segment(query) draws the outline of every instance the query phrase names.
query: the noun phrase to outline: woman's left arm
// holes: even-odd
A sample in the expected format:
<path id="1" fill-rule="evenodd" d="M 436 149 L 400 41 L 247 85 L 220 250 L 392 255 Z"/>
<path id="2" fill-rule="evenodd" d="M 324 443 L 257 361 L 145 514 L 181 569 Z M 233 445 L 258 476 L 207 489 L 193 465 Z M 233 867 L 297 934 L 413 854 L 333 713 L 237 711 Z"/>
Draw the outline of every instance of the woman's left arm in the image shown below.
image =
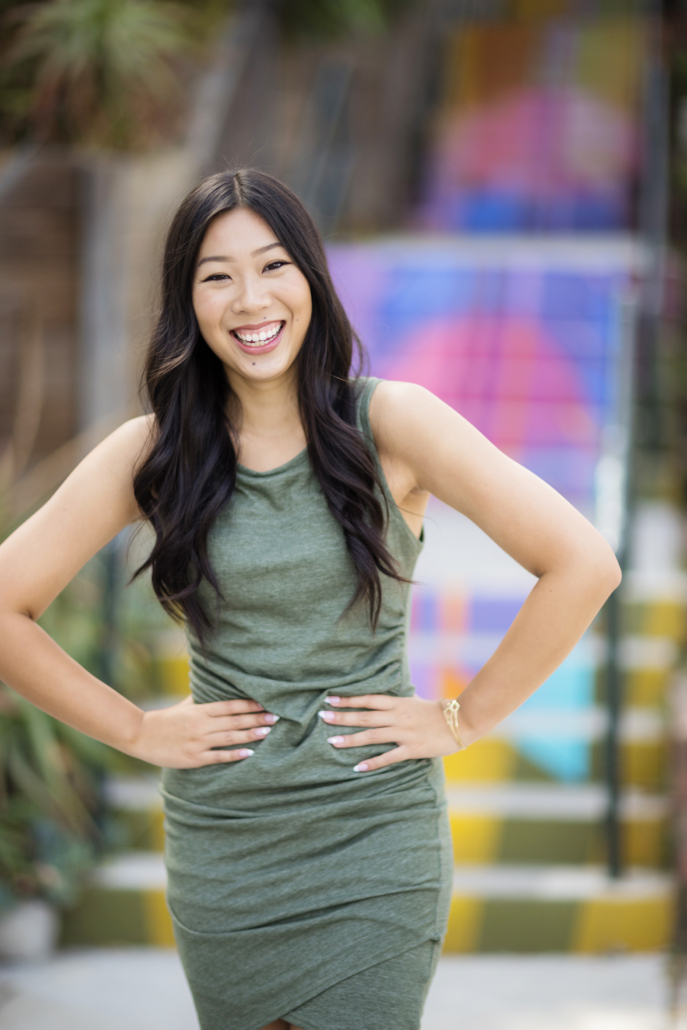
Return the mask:
<path id="1" fill-rule="evenodd" d="M 497 649 L 460 695 L 459 727 L 463 746 L 479 739 L 523 703 L 547 679 L 571 651 L 610 594 L 621 582 L 620 568 L 611 547 L 587 519 L 550 486 L 495 447 L 463 417 L 424 388 L 412 384 L 384 381 L 375 388 L 370 406 L 370 420 L 380 456 L 406 494 L 429 492 L 474 522 L 524 568 L 538 579 Z M 365 712 L 326 712 L 321 717 L 332 725 L 365 726 L 366 731 L 330 739 L 335 747 L 353 747 L 376 743 L 397 743 L 396 748 L 355 768 L 367 771 L 407 759 L 445 755 L 457 750 L 439 702 L 382 695 L 369 695 L 331 700 L 332 705 L 370 708 Z"/>

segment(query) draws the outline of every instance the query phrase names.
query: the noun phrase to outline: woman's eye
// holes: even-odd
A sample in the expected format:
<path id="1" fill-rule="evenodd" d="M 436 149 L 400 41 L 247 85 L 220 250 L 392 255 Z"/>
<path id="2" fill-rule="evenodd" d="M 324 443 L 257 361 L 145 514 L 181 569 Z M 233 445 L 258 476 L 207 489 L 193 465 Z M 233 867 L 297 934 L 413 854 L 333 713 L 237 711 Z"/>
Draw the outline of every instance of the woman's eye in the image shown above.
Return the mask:
<path id="1" fill-rule="evenodd" d="M 283 260 L 282 260 L 272 262 L 265 266 L 265 270 L 270 270 L 274 268 L 278 268 L 282 266 L 291 263 Z"/>
<path id="2" fill-rule="evenodd" d="M 228 275 L 224 273 L 216 273 L 209 276 L 203 280 L 203 282 L 214 281 L 219 281 L 223 279 L 229 279 Z"/>

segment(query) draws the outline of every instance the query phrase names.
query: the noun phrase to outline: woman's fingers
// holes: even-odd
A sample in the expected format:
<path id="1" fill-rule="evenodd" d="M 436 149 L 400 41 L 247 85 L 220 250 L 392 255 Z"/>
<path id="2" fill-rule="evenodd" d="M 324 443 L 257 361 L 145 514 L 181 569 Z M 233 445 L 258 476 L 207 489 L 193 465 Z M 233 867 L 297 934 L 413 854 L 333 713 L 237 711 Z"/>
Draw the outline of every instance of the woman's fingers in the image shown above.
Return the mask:
<path id="1" fill-rule="evenodd" d="M 224 717 L 221 721 L 213 719 L 207 726 L 207 734 L 211 736 L 220 733 L 226 733 L 227 731 L 247 729 L 253 727 L 262 727 L 266 725 L 272 725 L 278 721 L 279 717 L 270 713 L 262 712 L 259 713 Z"/>
<path id="2" fill-rule="evenodd" d="M 365 772 L 410 759 L 437 758 L 457 751 L 456 742 L 449 728 L 439 701 L 430 701 L 415 697 L 398 698 L 387 695 L 381 695 L 385 708 L 351 711 L 320 712 L 323 721 L 331 726 L 332 732 L 327 738 L 333 748 L 357 748 L 368 745 L 396 744 L 396 747 L 374 758 L 361 760 L 355 768 L 358 772 Z M 341 727 L 363 727 L 358 731 L 337 732 Z M 363 702 L 370 699 L 359 697 L 350 701 Z"/>
<path id="3" fill-rule="evenodd" d="M 327 738 L 328 742 L 338 748 L 358 747 L 367 745 L 391 743 L 398 743 L 398 733 L 394 734 L 394 730 L 389 727 L 375 729 L 365 730 L 358 733 L 353 733 L 342 735 L 335 735 Z"/>
<path id="4" fill-rule="evenodd" d="M 398 699 L 393 695 L 374 694 L 351 697 L 329 696 L 325 698 L 326 702 L 334 706 L 342 708 L 350 707 L 386 710 L 392 708 Z"/>
<path id="5" fill-rule="evenodd" d="M 215 717 L 243 714 L 249 712 L 253 712 L 264 711 L 264 707 L 258 702 L 251 699 L 233 699 L 214 702 L 203 703 L 201 706 L 205 714 Z"/>
<path id="6" fill-rule="evenodd" d="M 218 747 L 223 745 L 247 743 L 248 744 L 256 740 L 263 739 L 270 733 L 271 727 L 256 727 L 246 730 L 226 730 L 221 733 L 214 733 L 206 737 L 207 743 L 210 747 Z"/>
<path id="7" fill-rule="evenodd" d="M 251 728 L 242 730 L 231 728 L 226 728 L 221 731 L 217 731 L 204 735 L 203 740 L 207 742 L 209 746 L 214 747 L 229 744 L 244 743 L 253 741 L 259 739 L 263 739 L 271 732 L 271 727 L 267 726 L 256 726 Z"/>
<path id="8" fill-rule="evenodd" d="M 343 712 L 319 711 L 319 716 L 326 724 L 331 725 L 363 727 L 370 726 L 382 726 L 389 725 L 389 715 L 388 711 L 358 711 L 349 713 Z"/>
<path id="9" fill-rule="evenodd" d="M 255 753 L 252 749 L 245 748 L 230 751 L 212 750 L 202 753 L 200 757 L 204 760 L 203 765 L 218 763 L 236 762 L 249 757 Z"/>
<path id="10" fill-rule="evenodd" d="M 362 773 L 372 771 L 407 759 L 413 757 L 405 746 L 401 745 L 381 755 L 371 759 L 366 759 L 354 767 L 354 771 Z"/>

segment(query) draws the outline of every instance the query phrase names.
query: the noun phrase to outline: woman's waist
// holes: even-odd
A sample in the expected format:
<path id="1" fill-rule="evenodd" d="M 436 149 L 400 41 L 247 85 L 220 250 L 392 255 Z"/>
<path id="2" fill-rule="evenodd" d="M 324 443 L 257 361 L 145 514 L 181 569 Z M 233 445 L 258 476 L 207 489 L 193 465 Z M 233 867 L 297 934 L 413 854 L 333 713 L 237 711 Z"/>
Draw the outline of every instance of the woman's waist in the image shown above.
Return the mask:
<path id="1" fill-rule="evenodd" d="M 191 663 L 189 686 L 195 702 L 201 704 L 230 699 L 250 699 L 259 702 L 267 711 L 302 725 L 312 721 L 328 695 L 350 697 L 368 694 L 391 694 L 397 696 L 410 696 L 414 693 L 405 662 L 397 660 L 369 669 L 353 668 L 325 675 L 304 677 L 290 675 L 287 668 L 281 676 L 258 674 L 225 664 L 220 667 L 215 663 L 206 663 L 194 658 Z"/>
<path id="2" fill-rule="evenodd" d="M 188 769 L 163 769 L 161 781 L 170 806 L 175 802 L 208 812 L 257 814 L 284 813 L 295 807 L 326 806 L 332 804 L 380 803 L 382 798 L 393 807 L 410 803 L 411 797 L 434 804 L 443 801 L 444 779 L 443 764 L 440 759 L 430 758 L 404 760 L 367 773 L 356 772 L 354 768 L 359 762 L 389 751 L 397 745 L 392 743 L 337 749 L 326 740 L 332 729 L 322 723 L 305 733 L 280 720 L 272 729 L 268 737 L 251 745 L 254 755 L 237 762 L 224 762 Z"/>

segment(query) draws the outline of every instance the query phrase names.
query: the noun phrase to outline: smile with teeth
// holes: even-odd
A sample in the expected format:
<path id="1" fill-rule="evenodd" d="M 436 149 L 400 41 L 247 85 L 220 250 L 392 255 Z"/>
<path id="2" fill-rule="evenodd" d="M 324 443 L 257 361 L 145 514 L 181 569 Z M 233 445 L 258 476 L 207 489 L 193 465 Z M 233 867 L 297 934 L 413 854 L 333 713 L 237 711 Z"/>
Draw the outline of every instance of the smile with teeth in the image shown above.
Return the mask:
<path id="1" fill-rule="evenodd" d="M 244 344 L 251 346 L 261 346 L 275 338 L 280 331 L 284 323 L 280 321 L 264 327 L 258 331 L 252 332 L 240 332 L 233 329 L 233 334 Z"/>

